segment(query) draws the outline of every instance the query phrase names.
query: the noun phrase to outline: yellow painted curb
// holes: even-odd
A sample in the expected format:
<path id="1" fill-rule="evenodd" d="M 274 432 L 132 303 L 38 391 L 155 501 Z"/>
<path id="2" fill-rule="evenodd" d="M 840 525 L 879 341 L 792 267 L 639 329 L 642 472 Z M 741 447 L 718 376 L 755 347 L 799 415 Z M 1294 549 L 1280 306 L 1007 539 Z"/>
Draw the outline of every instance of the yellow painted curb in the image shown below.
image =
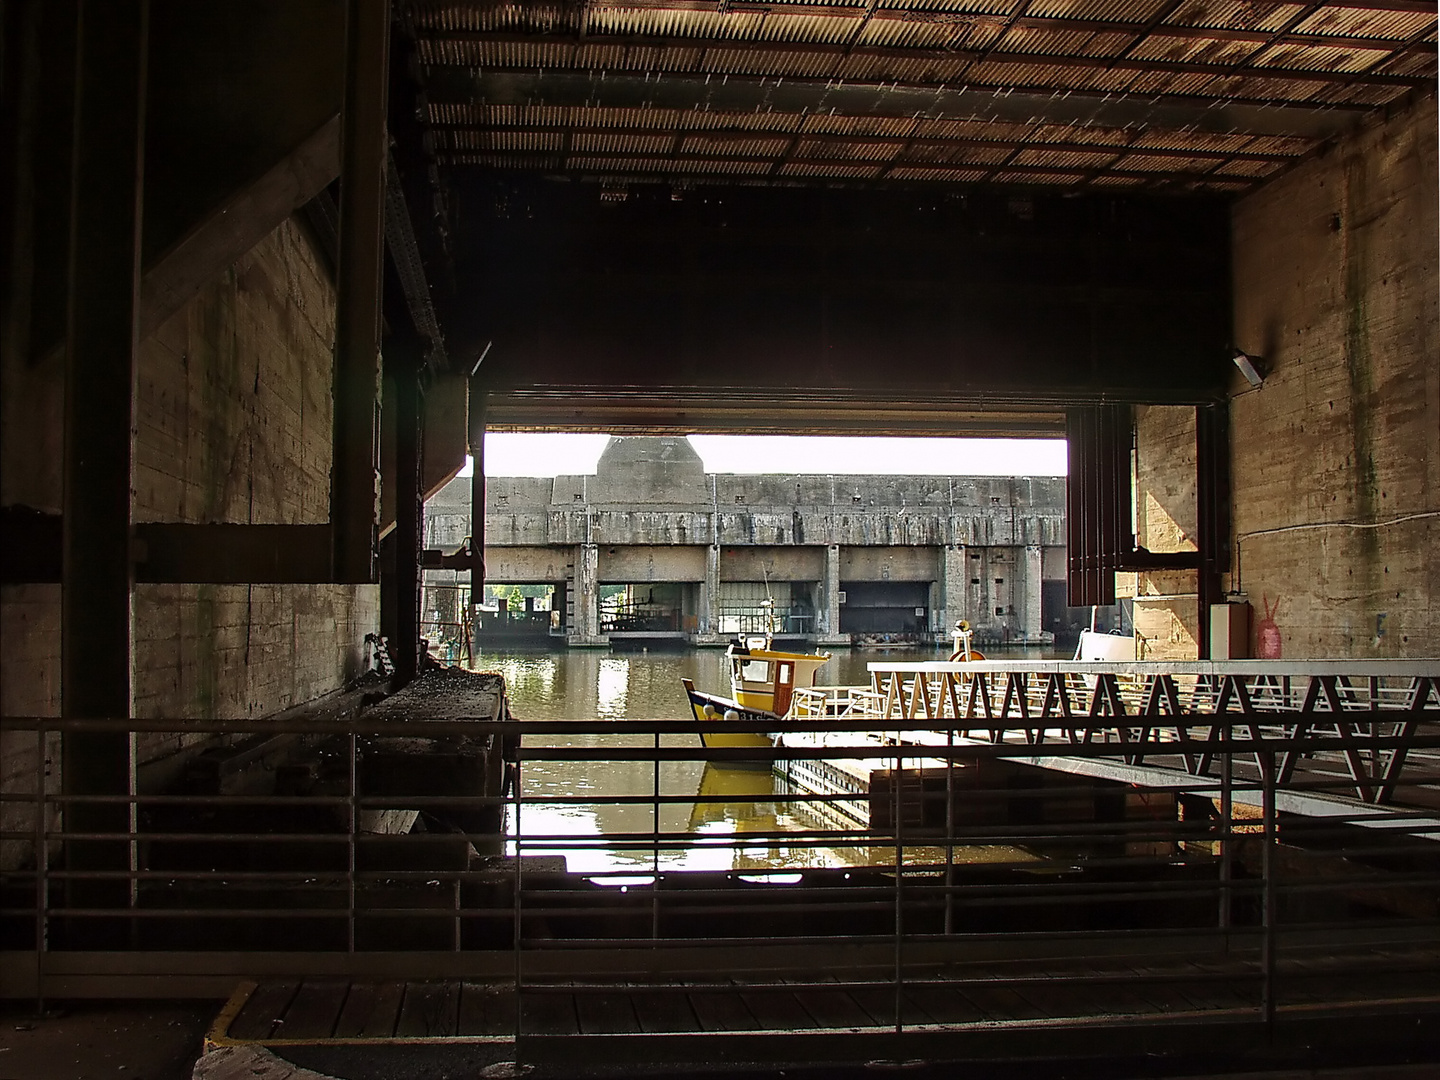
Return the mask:
<path id="1" fill-rule="evenodd" d="M 209 1052 L 220 1047 L 245 1045 L 245 1043 L 229 1038 L 228 1029 L 258 986 L 256 981 L 242 981 L 237 987 L 210 1027 L 204 1038 L 204 1052 Z"/>

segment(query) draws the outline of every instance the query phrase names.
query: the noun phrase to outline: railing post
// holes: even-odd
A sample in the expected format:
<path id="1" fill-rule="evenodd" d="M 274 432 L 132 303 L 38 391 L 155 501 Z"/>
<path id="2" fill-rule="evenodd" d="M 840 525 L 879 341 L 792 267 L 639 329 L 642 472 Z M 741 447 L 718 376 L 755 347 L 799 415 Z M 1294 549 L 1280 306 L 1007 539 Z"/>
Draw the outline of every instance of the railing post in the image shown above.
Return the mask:
<path id="1" fill-rule="evenodd" d="M 357 891 L 356 882 L 357 867 L 358 799 L 358 736 L 352 731 L 348 738 L 348 761 L 349 769 L 347 889 L 348 906 L 347 917 L 347 952 L 356 952 Z"/>
<path id="2" fill-rule="evenodd" d="M 902 954 L 903 902 L 902 886 L 904 849 L 903 844 L 903 803 L 902 782 L 903 760 L 900 756 L 900 729 L 897 722 L 895 736 L 896 756 L 893 760 L 892 787 L 893 803 L 893 823 L 895 834 L 894 921 L 895 1034 L 901 1034 L 903 1026 L 902 1004 L 903 1000 Z"/>
<path id="3" fill-rule="evenodd" d="M 946 794 L 946 856 L 945 877 L 944 934 L 948 936 L 954 933 L 953 918 L 953 882 L 954 814 L 954 767 L 955 727 L 953 723 L 947 731 Z"/>
<path id="4" fill-rule="evenodd" d="M 1227 952 L 1229 948 L 1229 931 L 1232 921 L 1233 827 L 1233 799 L 1232 748 L 1229 722 L 1222 720 L 1221 737 L 1221 769 L 1220 876 L 1219 927 L 1226 932 L 1225 945 Z"/>
<path id="5" fill-rule="evenodd" d="M 1275 789 L 1275 755 L 1273 750 L 1268 750 L 1261 754 L 1263 801 L 1264 841 L 1262 857 L 1263 905 L 1262 965 L 1263 969 L 1263 987 L 1262 1010 L 1265 1023 L 1273 1026 L 1276 1008 L 1275 972 L 1276 964 L 1276 944 L 1275 940 L 1277 913 L 1275 852 L 1278 843 Z"/>
<path id="6" fill-rule="evenodd" d="M 522 796 L 522 748 L 518 737 L 515 746 L 515 757 L 513 777 L 514 855 L 512 907 L 512 940 L 514 995 L 514 1039 L 518 1056 L 522 1025 L 521 1015 L 523 978 L 521 945 L 522 941 L 521 929 L 522 907 L 521 891 L 522 887 L 522 825 L 521 818 Z"/>
<path id="7" fill-rule="evenodd" d="M 36 1017 L 44 1016 L 44 957 L 48 926 L 48 846 L 47 842 L 45 784 L 46 730 L 42 723 L 36 730 L 36 767 L 35 771 L 36 793 L 34 835 L 35 853 L 35 927 Z"/>
<path id="8" fill-rule="evenodd" d="M 659 791 L 660 761 L 658 752 L 660 748 L 660 735 L 658 729 L 654 734 L 653 747 L 655 754 L 652 764 L 652 861 L 651 914 L 652 948 L 658 946 L 659 930 L 659 897 L 660 881 L 659 858 L 660 808 Z"/>

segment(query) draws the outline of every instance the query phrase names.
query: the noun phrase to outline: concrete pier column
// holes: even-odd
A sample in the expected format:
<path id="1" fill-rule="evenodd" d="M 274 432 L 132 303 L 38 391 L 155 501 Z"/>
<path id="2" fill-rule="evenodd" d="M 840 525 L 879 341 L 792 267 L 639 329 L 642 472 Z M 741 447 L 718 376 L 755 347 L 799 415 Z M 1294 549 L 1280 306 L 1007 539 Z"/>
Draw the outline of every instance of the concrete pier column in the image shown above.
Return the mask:
<path id="1" fill-rule="evenodd" d="M 76 55 L 75 110 L 76 139 L 70 195 L 70 263 L 68 279 L 61 557 L 62 570 L 60 647 L 62 713 L 66 719 L 129 718 L 133 712 L 133 578 L 131 524 L 144 164 L 149 4 L 143 0 L 86 5 Z M 121 803 L 79 803 L 64 810 L 66 832 L 121 835 L 121 840 L 67 840 L 65 869 L 121 874 L 117 879 L 68 881 L 67 898 L 78 907 L 123 907 L 133 899 L 133 883 L 122 876 L 134 867 L 134 847 L 122 838 L 135 828 L 134 806 Z M 61 769 L 64 794 L 79 797 L 123 797 L 132 792 L 136 742 L 126 732 L 73 732 L 64 736 Z M 81 918 L 65 944 L 114 948 L 109 922 Z"/>
<path id="2" fill-rule="evenodd" d="M 598 546 L 592 542 L 577 545 L 575 556 L 572 587 L 574 595 L 574 622 L 568 635 L 568 643 L 572 646 L 588 646 L 605 644 L 599 633 L 598 602 Z"/>
<path id="3" fill-rule="evenodd" d="M 720 577 L 720 547 L 714 543 L 706 547 L 705 577 L 700 586 L 698 620 L 696 639 L 697 643 L 718 637 Z"/>
<path id="4" fill-rule="evenodd" d="M 1043 554 L 1041 546 L 1032 544 L 1024 547 L 1023 572 L 1022 578 L 1024 602 L 1021 629 L 1025 641 L 1037 641 L 1043 629 L 1042 606 Z"/>
<path id="5" fill-rule="evenodd" d="M 989 547 L 977 548 L 967 548 L 966 571 L 970 599 L 968 619 L 977 631 L 982 627 L 988 628 L 987 632 L 998 632 L 997 617 L 994 613 L 989 576 L 990 570 Z"/>
<path id="6" fill-rule="evenodd" d="M 826 547 L 825 575 L 822 585 L 818 615 L 817 644 L 848 644 L 848 639 L 840 634 L 840 545 L 831 544 Z"/>
<path id="7" fill-rule="evenodd" d="M 961 619 L 971 619 L 966 609 L 966 599 L 968 592 L 968 553 L 965 545 L 947 545 L 939 550 L 939 602 L 935 613 L 933 631 L 940 643 L 949 642 L 955 623 Z"/>

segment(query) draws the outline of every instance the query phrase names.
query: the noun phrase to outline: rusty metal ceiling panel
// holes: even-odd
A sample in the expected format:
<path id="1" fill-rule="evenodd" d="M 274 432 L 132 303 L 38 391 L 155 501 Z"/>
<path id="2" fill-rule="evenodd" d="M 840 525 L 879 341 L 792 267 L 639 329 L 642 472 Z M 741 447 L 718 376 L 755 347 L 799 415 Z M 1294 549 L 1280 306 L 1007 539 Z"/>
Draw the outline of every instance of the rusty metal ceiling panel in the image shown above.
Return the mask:
<path id="1" fill-rule="evenodd" d="M 668 135 L 645 136 L 610 134 L 576 134 L 572 137 L 571 148 L 577 152 L 595 152 L 611 154 L 650 156 L 663 155 L 669 152 L 674 142 L 674 138 Z"/>
<path id="2" fill-rule="evenodd" d="M 721 12 L 714 7 L 704 10 L 649 6 L 597 5 L 586 9 L 586 34 L 638 35 L 661 38 L 689 36 L 722 39 L 745 40 L 752 39 L 761 31 L 767 17 L 761 12 Z"/>
<path id="3" fill-rule="evenodd" d="M 1432 34 L 1435 22 L 1433 14 L 1407 12 L 1327 7 L 1309 15 L 1294 27 L 1296 32 L 1316 34 L 1387 38 L 1407 41 L 1429 28 Z"/>
<path id="4" fill-rule="evenodd" d="M 768 0 L 763 4 L 692 0 L 597 0 L 585 3 L 409 0 L 415 55 L 427 91 L 422 108 L 436 151 L 451 165 L 568 170 L 582 176 L 743 177 L 776 182 L 1159 184 L 1190 190 L 1239 190 L 1281 169 L 1373 110 L 1434 85 L 1436 13 L 1412 0 L 1377 0 L 1378 7 L 1215 0 Z"/>
<path id="5" fill-rule="evenodd" d="M 1294 4 L 1263 5 L 1244 0 L 1194 0 L 1181 6 L 1166 22 L 1176 24 L 1228 28 L 1239 28 L 1274 31 L 1288 25 L 1307 10 L 1304 5 Z"/>
<path id="6" fill-rule="evenodd" d="M 1212 171 L 1217 175 L 1238 177 L 1263 178 L 1273 174 L 1284 167 L 1281 163 L 1246 160 L 1225 162 Z"/>
<path id="7" fill-rule="evenodd" d="M 807 133 L 821 133 L 843 135 L 909 136 L 914 132 L 916 121 L 909 118 L 837 115 L 815 113 L 804 117 L 802 130 Z"/>
<path id="8" fill-rule="evenodd" d="M 563 147 L 563 136 L 557 132 L 490 130 L 479 131 L 464 130 L 444 133 L 450 149 L 458 151 L 525 151 L 529 152 L 558 151 Z"/>
<path id="9" fill-rule="evenodd" d="M 1202 173 L 1216 170 L 1218 162 L 1211 158 L 1192 158 L 1168 156 L 1158 156 L 1130 153 L 1113 162 L 1117 171 L 1165 173 L 1176 172 Z"/>
<path id="10" fill-rule="evenodd" d="M 1088 179 L 1084 172 L 1062 172 L 1039 174 L 1020 171 L 1003 170 L 993 174 L 990 178 L 993 182 L 1004 184 L 1022 184 L 1029 185 L 1040 184 L 1068 186 L 1077 186 Z"/>
<path id="11" fill-rule="evenodd" d="M 532 155 L 510 154 L 458 153 L 449 158 L 449 163 L 455 165 L 471 165 L 491 168 L 536 171 L 548 171 L 553 168 L 553 158 Z"/>
<path id="12" fill-rule="evenodd" d="M 970 63 L 968 59 L 961 57 L 928 57 L 913 59 L 886 56 L 854 55 L 849 57 L 833 72 L 834 76 L 841 79 L 875 83 L 897 82 L 910 83 L 947 83 L 960 77 Z"/>
<path id="13" fill-rule="evenodd" d="M 1001 164 L 1015 152 L 1013 147 L 994 147 L 961 144 L 953 146 L 921 146 L 913 147 L 907 151 L 904 157 L 905 162 L 925 163 L 929 162 L 952 164 Z"/>
<path id="14" fill-rule="evenodd" d="M 1256 43 L 1246 40 L 1220 40 L 1169 35 L 1158 29 L 1142 40 L 1130 54 L 1134 58 L 1224 65 L 1239 64 L 1248 60 L 1256 50 Z"/>
<path id="15" fill-rule="evenodd" d="M 1107 152 L 1085 153 L 1036 149 L 1022 151 L 1015 156 L 1010 164 L 1044 166 L 1055 168 L 1084 169 L 1099 168 L 1112 164 L 1117 156 L 1114 151 Z"/>
<path id="16" fill-rule="evenodd" d="M 1129 142 L 1132 136 L 1125 131 L 1104 127 L 1088 125 L 1052 125 L 1040 124 L 1031 129 L 1027 141 L 1038 143 L 1066 142 L 1073 143 L 1086 143 L 1125 144 Z"/>
<path id="17" fill-rule="evenodd" d="M 1267 47 L 1254 55 L 1249 62 L 1258 67 L 1278 67 L 1301 70 L 1358 72 L 1370 70 L 1390 55 L 1390 50 L 1384 48 L 1366 49 L 1343 47 L 1321 47 L 1287 43 Z"/>
<path id="18" fill-rule="evenodd" d="M 854 160 L 887 161 L 893 159 L 903 146 L 892 142 L 872 142 L 860 140 L 807 140 L 802 140 L 795 155 L 802 158 L 824 158 L 838 160 Z"/>
<path id="19" fill-rule="evenodd" d="M 863 165 L 841 165 L 832 163 L 792 162 L 781 167 L 780 174 L 787 176 L 823 178 L 856 179 L 869 179 L 877 176 L 877 166 L 873 164 Z"/>
<path id="20" fill-rule="evenodd" d="M 1032 124 L 1014 124 L 995 121 L 986 122 L 939 120 L 920 120 L 914 134 L 919 137 L 942 139 L 988 138 L 993 139 L 1022 139 L 1035 130 Z"/>
<path id="21" fill-rule="evenodd" d="M 430 2 L 426 0 L 412 4 L 413 17 L 417 29 L 451 31 L 520 31 L 540 33 L 552 33 L 564 28 L 572 17 L 569 5 L 562 3 L 484 3 L 474 4 Z"/>
<path id="22" fill-rule="evenodd" d="M 904 181 L 918 181 L 948 183 L 973 183 L 984 179 L 990 170 L 985 169 L 931 168 L 908 166 L 896 166 L 888 174 L 892 179 Z"/>
<path id="23" fill-rule="evenodd" d="M 953 15 L 948 17 L 927 19 L 913 18 L 874 18 L 865 23 L 855 41 L 856 45 L 895 48 L 957 49 L 983 47 L 995 38 L 1004 27 L 1004 17 L 988 15 L 965 16 Z"/>
<path id="24" fill-rule="evenodd" d="M 1003 46 L 1005 52 L 1057 56 L 1115 56 L 1121 53 L 1133 38 L 1129 35 L 1114 33 L 1098 33 L 1087 30 L 1066 31 L 1033 27 L 1021 27 L 1010 30 L 1004 37 Z"/>
<path id="25" fill-rule="evenodd" d="M 791 142 L 790 138 L 760 138 L 729 134 L 719 135 L 708 133 L 700 133 L 685 137 L 680 148 L 680 153 L 688 155 L 722 154 L 726 155 L 776 158 L 785 153 Z"/>
<path id="26" fill-rule="evenodd" d="M 1169 5 L 1168 0 L 1040 0 L 1025 9 L 1026 16 L 1061 17 L 1100 20 L 1129 21 L 1147 23 L 1161 14 Z"/>

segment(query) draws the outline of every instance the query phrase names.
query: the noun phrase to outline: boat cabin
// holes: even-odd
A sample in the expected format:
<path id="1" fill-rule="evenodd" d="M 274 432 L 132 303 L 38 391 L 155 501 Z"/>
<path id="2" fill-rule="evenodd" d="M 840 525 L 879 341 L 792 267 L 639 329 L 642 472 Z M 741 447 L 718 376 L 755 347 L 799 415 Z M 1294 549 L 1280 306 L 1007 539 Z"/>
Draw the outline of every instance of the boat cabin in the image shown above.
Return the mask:
<path id="1" fill-rule="evenodd" d="M 813 686 L 816 671 L 831 658 L 829 653 L 806 654 L 777 651 L 766 647 L 761 638 L 755 643 L 732 643 L 727 652 L 731 667 L 731 684 L 733 697 L 742 707 L 782 715 L 788 710 L 795 686 Z"/>

